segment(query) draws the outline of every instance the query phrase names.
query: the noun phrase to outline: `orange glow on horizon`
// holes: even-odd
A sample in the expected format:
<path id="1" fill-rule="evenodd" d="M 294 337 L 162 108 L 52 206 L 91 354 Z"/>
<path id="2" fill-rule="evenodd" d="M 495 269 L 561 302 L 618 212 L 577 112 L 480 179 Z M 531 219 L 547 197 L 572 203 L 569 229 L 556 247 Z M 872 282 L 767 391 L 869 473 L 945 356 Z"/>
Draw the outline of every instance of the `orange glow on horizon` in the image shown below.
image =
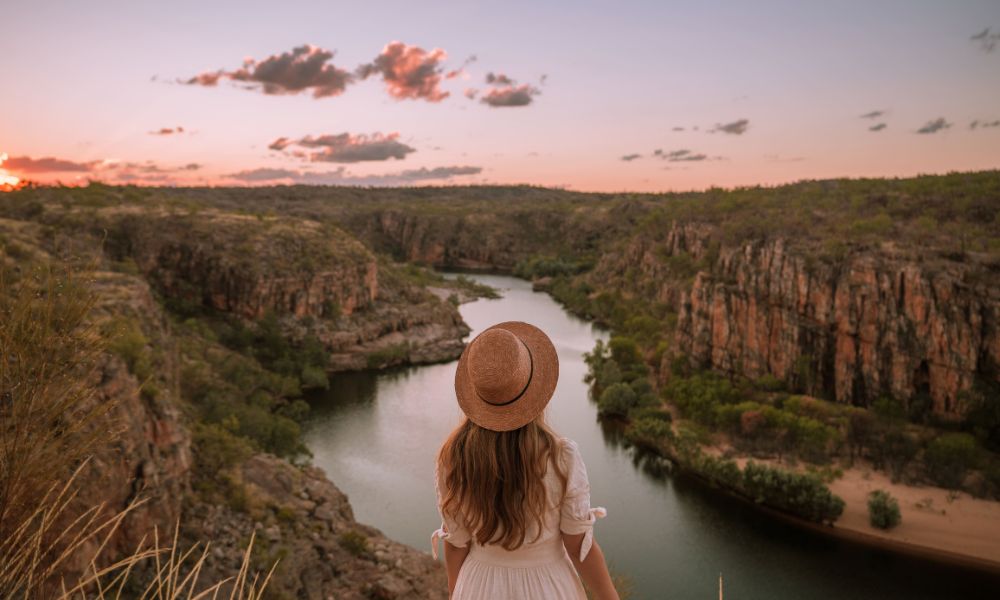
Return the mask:
<path id="1" fill-rule="evenodd" d="M 7 171 L 2 168 L 3 163 L 8 159 L 8 154 L 0 152 L 0 192 L 7 192 L 19 189 L 22 184 L 21 179 L 8 173 Z"/>

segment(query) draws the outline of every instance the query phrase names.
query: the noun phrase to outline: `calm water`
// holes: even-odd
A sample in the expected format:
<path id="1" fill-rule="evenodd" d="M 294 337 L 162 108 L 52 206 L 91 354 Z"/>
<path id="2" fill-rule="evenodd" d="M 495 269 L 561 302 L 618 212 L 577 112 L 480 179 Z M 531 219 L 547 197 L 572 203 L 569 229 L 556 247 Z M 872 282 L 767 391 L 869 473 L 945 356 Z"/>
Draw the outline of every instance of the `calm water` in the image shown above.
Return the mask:
<path id="1" fill-rule="evenodd" d="M 719 572 L 723 573 L 727 600 L 935 598 L 999 598 L 1000 578 L 945 566 L 841 541 L 800 529 L 683 479 L 673 478 L 621 446 L 614 430 L 600 426 L 583 380 L 586 368 L 581 357 L 605 334 L 566 313 L 548 295 L 532 292 L 528 283 L 511 277 L 478 275 L 474 278 L 504 290 L 502 300 L 479 300 L 459 307 L 474 336 L 489 325 L 506 320 L 526 320 L 544 329 L 554 341 L 560 356 L 560 381 L 547 413 L 556 430 L 578 441 L 590 475 L 593 504 L 607 507 L 609 516 L 596 525 L 596 536 L 615 571 L 632 580 L 634 598 L 716 599 Z M 429 534 L 439 526 L 433 483 L 434 459 L 437 449 L 461 416 L 453 395 L 454 363 L 410 368 L 384 373 L 360 373 L 337 376 L 329 393 L 313 399 L 313 412 L 306 428 L 306 443 L 314 454 L 314 460 L 349 497 L 358 520 L 378 527 L 392 538 L 429 552 Z"/>

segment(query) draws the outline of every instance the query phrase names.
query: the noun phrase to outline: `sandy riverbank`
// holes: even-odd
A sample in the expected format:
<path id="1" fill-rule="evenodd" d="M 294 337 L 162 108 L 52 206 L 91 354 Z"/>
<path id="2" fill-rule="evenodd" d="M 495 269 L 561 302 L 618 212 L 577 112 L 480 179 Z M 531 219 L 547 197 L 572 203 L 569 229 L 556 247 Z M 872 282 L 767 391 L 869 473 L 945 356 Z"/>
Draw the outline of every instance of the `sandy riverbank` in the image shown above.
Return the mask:
<path id="1" fill-rule="evenodd" d="M 1000 502 L 974 498 L 964 493 L 953 493 L 941 488 L 926 486 L 918 487 L 892 483 L 885 474 L 862 468 L 846 469 L 843 476 L 829 484 L 831 491 L 844 499 L 846 504 L 843 515 L 835 522 L 835 529 L 844 530 L 882 541 L 889 546 L 907 546 L 909 550 L 952 559 L 967 559 L 967 562 L 1000 570 Z M 868 493 L 876 489 L 886 490 L 899 502 L 902 519 L 901 524 L 889 531 L 880 530 L 869 525 L 867 502 Z"/>
<path id="2" fill-rule="evenodd" d="M 833 527 L 815 526 L 817 530 L 862 542 L 942 560 L 1000 572 L 1000 502 L 975 498 L 967 494 L 931 486 L 915 486 L 893 483 L 886 474 L 867 467 L 859 466 L 843 470 L 843 475 L 828 485 L 831 491 L 845 501 L 844 511 Z M 870 526 L 867 503 L 869 493 L 877 489 L 888 491 L 898 502 L 901 514 L 901 524 L 887 532 Z M 790 468 L 773 460 L 753 459 L 759 462 L 782 468 Z M 722 456 L 722 448 L 708 447 L 702 449 L 715 456 Z M 734 460 L 743 469 L 750 458 L 741 455 Z"/>

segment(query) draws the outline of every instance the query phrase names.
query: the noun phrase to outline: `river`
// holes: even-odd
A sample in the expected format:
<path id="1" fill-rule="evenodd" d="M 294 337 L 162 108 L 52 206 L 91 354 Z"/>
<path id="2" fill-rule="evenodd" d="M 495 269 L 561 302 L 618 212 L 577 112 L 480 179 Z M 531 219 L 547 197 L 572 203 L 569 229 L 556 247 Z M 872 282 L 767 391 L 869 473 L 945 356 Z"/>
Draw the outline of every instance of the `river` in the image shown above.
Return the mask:
<path id="1" fill-rule="evenodd" d="M 918 599 L 999 597 L 987 592 L 999 590 L 997 577 L 825 536 L 780 520 L 683 478 L 675 478 L 623 446 L 614 428 L 601 426 L 583 379 L 586 369 L 582 356 L 607 334 L 566 312 L 546 294 L 533 292 L 528 282 L 506 276 L 474 275 L 475 279 L 501 289 L 502 299 L 482 299 L 461 305 L 460 312 L 475 334 L 498 321 L 524 320 L 543 328 L 557 345 L 560 361 L 560 382 L 548 409 L 548 420 L 558 431 L 578 442 L 589 472 L 593 505 L 607 507 L 609 517 L 597 523 L 595 533 L 613 570 L 631 581 L 633 599 L 716 599 L 719 574 L 724 575 L 726 600 L 873 599 L 897 598 Z M 348 495 L 358 520 L 378 527 L 390 537 L 428 552 L 430 533 L 439 526 L 433 482 L 435 452 L 461 417 L 453 393 L 454 363 L 336 375 L 330 391 L 311 398 L 312 412 L 305 426 L 305 439 L 317 465 Z"/>

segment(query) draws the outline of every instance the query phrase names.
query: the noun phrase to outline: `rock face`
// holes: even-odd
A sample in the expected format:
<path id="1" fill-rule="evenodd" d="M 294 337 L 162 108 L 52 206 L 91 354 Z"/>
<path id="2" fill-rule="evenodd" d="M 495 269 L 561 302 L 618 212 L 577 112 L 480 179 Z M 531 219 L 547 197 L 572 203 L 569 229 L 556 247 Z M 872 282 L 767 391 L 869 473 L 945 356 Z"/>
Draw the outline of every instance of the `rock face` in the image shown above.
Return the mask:
<path id="1" fill-rule="evenodd" d="M 252 320 L 274 313 L 291 339 L 313 333 L 331 354 L 330 372 L 401 363 L 440 362 L 458 357 L 463 347 L 462 339 L 469 331 L 455 307 L 424 289 L 406 282 L 349 234 L 333 226 L 306 219 L 253 217 L 207 210 L 194 216 L 140 213 L 114 216 L 112 252 L 120 259 L 130 258 L 158 292 L 182 306 L 202 307 Z"/>
<path id="2" fill-rule="evenodd" d="M 882 395 L 926 403 L 937 416 L 958 417 L 963 410 L 959 396 L 979 378 L 996 378 L 1000 365 L 1000 291 L 972 274 L 985 267 L 930 253 L 899 252 L 890 245 L 858 248 L 831 262 L 815 260 L 788 239 L 753 240 L 726 247 L 716 226 L 697 222 L 676 223 L 652 236 L 642 233 L 621 236 L 592 226 L 600 213 L 592 207 L 586 216 L 551 218 L 542 210 L 519 229 L 488 215 L 422 215 L 413 211 L 379 210 L 348 226 L 362 237 L 405 258 L 444 267 L 470 267 L 508 270 L 526 255 L 554 253 L 566 239 L 574 249 L 597 247 L 600 258 L 587 279 L 596 292 L 622 290 L 649 301 L 665 304 L 678 314 L 673 346 L 660 371 L 666 377 L 671 358 L 683 354 L 693 365 L 755 378 L 769 374 L 787 382 L 792 388 L 845 403 L 869 405 Z M 625 205 L 619 210 L 641 219 L 645 208 Z"/>
<path id="3" fill-rule="evenodd" d="M 131 512 L 110 542 L 110 552 L 121 554 L 134 551 L 141 538 L 157 526 L 164 532 L 181 516 L 181 505 L 189 489 L 189 476 L 191 464 L 190 436 L 182 421 L 170 376 L 174 371 L 168 351 L 158 354 L 155 377 L 146 383 L 145 392 L 122 359 L 112 354 L 104 354 L 94 382 L 98 397 L 114 401 L 114 409 L 110 416 L 117 429 L 113 443 L 92 458 L 77 480 L 79 492 L 78 505 L 87 509 L 102 502 L 112 511 L 120 510 L 140 496 L 145 502 Z M 140 316 L 145 335 L 156 345 L 170 345 L 166 319 L 146 284 L 137 278 L 115 273 L 96 273 L 93 278 L 98 291 L 97 313 L 118 317 L 125 315 Z M 79 553 L 82 558 L 95 549 L 92 544 Z M 73 565 L 80 572 L 87 566 L 83 564 Z"/>
<path id="4" fill-rule="evenodd" d="M 789 255 L 782 241 L 749 246 L 721 257 L 720 280 L 699 274 L 680 309 L 677 342 L 695 361 L 754 377 L 768 373 L 816 393 L 822 392 L 840 402 L 866 405 L 882 394 L 908 400 L 927 394 L 932 401 L 935 414 L 953 416 L 960 415 L 959 394 L 1000 363 L 1000 296 L 997 289 L 975 288 L 963 282 L 962 270 L 952 264 L 936 272 L 912 261 L 871 253 L 852 256 L 836 267 L 819 266 L 808 270 L 804 260 Z"/>
<path id="5" fill-rule="evenodd" d="M 255 455 L 241 465 L 241 477 L 250 497 L 248 510 L 236 512 L 224 506 L 198 505 L 184 526 L 203 539 L 220 539 L 226 541 L 215 546 L 203 575 L 212 581 L 238 570 L 244 552 L 239 541 L 256 531 L 255 554 L 264 565 L 280 560 L 268 589 L 273 596 L 322 600 L 330 597 L 344 600 L 426 598 L 447 599 L 447 583 L 443 569 L 427 554 L 388 539 L 376 529 L 356 522 L 346 496 L 329 482 L 321 470 L 315 467 L 296 468 L 270 455 Z"/>
<path id="6" fill-rule="evenodd" d="M 835 264 L 809 260 L 781 239 L 758 241 L 719 250 L 710 267 L 703 263 L 712 246 L 711 228 L 688 225 L 673 228 L 662 244 L 633 243 L 625 249 L 626 259 L 660 284 L 648 293 L 678 309 L 674 352 L 686 355 L 692 364 L 756 378 L 768 373 L 806 392 L 857 405 L 868 405 L 885 394 L 908 401 L 923 397 L 931 400 L 933 413 L 957 418 L 962 410 L 960 394 L 980 378 L 994 377 L 1000 362 L 1000 289 L 971 281 L 969 264 L 952 260 L 919 258 L 896 252 L 889 246 L 852 252 Z M 683 280 L 655 255 L 657 251 L 671 258 L 685 254 L 698 266 L 692 283 Z"/>
<path id="7" fill-rule="evenodd" d="M 130 514 L 101 556 L 109 561 L 133 551 L 157 527 L 163 540 L 179 521 L 185 548 L 193 542 L 213 544 L 201 577 L 204 582 L 222 581 L 238 571 L 250 533 L 256 532 L 253 570 L 267 571 L 276 561 L 279 565 L 269 586 L 270 597 L 324 598 L 447 598 L 447 586 L 442 568 L 427 554 L 389 540 L 376 529 L 356 522 L 348 499 L 316 467 L 297 467 L 271 455 L 254 455 L 237 467 L 239 483 L 248 500 L 239 510 L 204 502 L 191 488 L 192 462 L 191 436 L 179 408 L 181 401 L 175 394 L 177 372 L 169 323 L 147 283 L 136 276 L 101 271 L 93 276 L 98 299 L 95 315 L 110 322 L 124 318 L 139 323 L 151 349 L 153 377 L 141 385 L 121 356 L 105 354 L 94 384 L 100 396 L 116 401 L 112 419 L 118 430 L 114 443 L 94 457 L 80 476 L 78 504 L 82 510 L 104 502 L 110 511 L 121 510 L 138 497 L 145 502 Z M 86 559 L 97 550 L 95 543 L 84 546 L 62 575 L 70 579 L 86 571 Z M 139 581 L 150 573 L 138 570 Z"/>
<path id="8" fill-rule="evenodd" d="M 300 317 L 333 318 L 370 306 L 378 297 L 378 272 L 376 258 L 358 242 L 342 231 L 308 220 L 268 218 L 264 220 L 230 213 L 208 212 L 193 216 L 149 215 L 130 215 L 118 222 L 120 253 L 133 259 L 141 272 L 166 296 L 250 319 L 262 318 L 268 311 Z"/>
<path id="9" fill-rule="evenodd" d="M 188 303 L 251 320 L 274 311 L 292 337 L 310 326 L 335 356 L 332 368 L 366 368 L 368 353 L 403 348 L 405 353 L 391 352 L 384 361 L 440 361 L 459 355 L 467 328 L 454 306 L 402 277 L 343 231 L 296 219 L 269 223 L 230 214 L 181 216 L 143 211 L 100 215 L 111 235 L 103 248 L 119 270 L 87 273 L 96 293 L 95 319 L 128 338 L 102 356 L 93 383 L 99 398 L 114 400 L 112 442 L 91 459 L 77 480 L 75 507 L 82 511 L 101 504 L 113 515 L 138 498 L 145 502 L 130 513 L 100 555 L 108 563 L 131 552 L 157 528 L 162 542 L 180 522 L 184 549 L 194 542 L 213 544 L 201 581 L 208 583 L 231 577 L 238 569 L 251 532 L 258 534 L 251 569 L 264 572 L 278 562 L 268 597 L 337 598 L 447 598 L 444 570 L 429 555 L 385 538 L 378 530 L 356 522 L 348 500 L 317 468 L 296 467 L 277 457 L 258 454 L 235 466 L 238 489 L 247 496 L 245 506 L 215 505 L 194 489 L 191 425 L 178 380 L 188 358 L 161 302 Z M 22 245 L 24 256 L 43 256 L 37 228 L 4 219 L 1 230 Z M 59 573 L 70 582 L 85 572 L 99 547 L 92 542 L 82 547 Z M 100 252 L 83 237 L 72 240 L 99 263 Z M 136 583 L 149 580 L 151 564 L 134 571 Z"/>

